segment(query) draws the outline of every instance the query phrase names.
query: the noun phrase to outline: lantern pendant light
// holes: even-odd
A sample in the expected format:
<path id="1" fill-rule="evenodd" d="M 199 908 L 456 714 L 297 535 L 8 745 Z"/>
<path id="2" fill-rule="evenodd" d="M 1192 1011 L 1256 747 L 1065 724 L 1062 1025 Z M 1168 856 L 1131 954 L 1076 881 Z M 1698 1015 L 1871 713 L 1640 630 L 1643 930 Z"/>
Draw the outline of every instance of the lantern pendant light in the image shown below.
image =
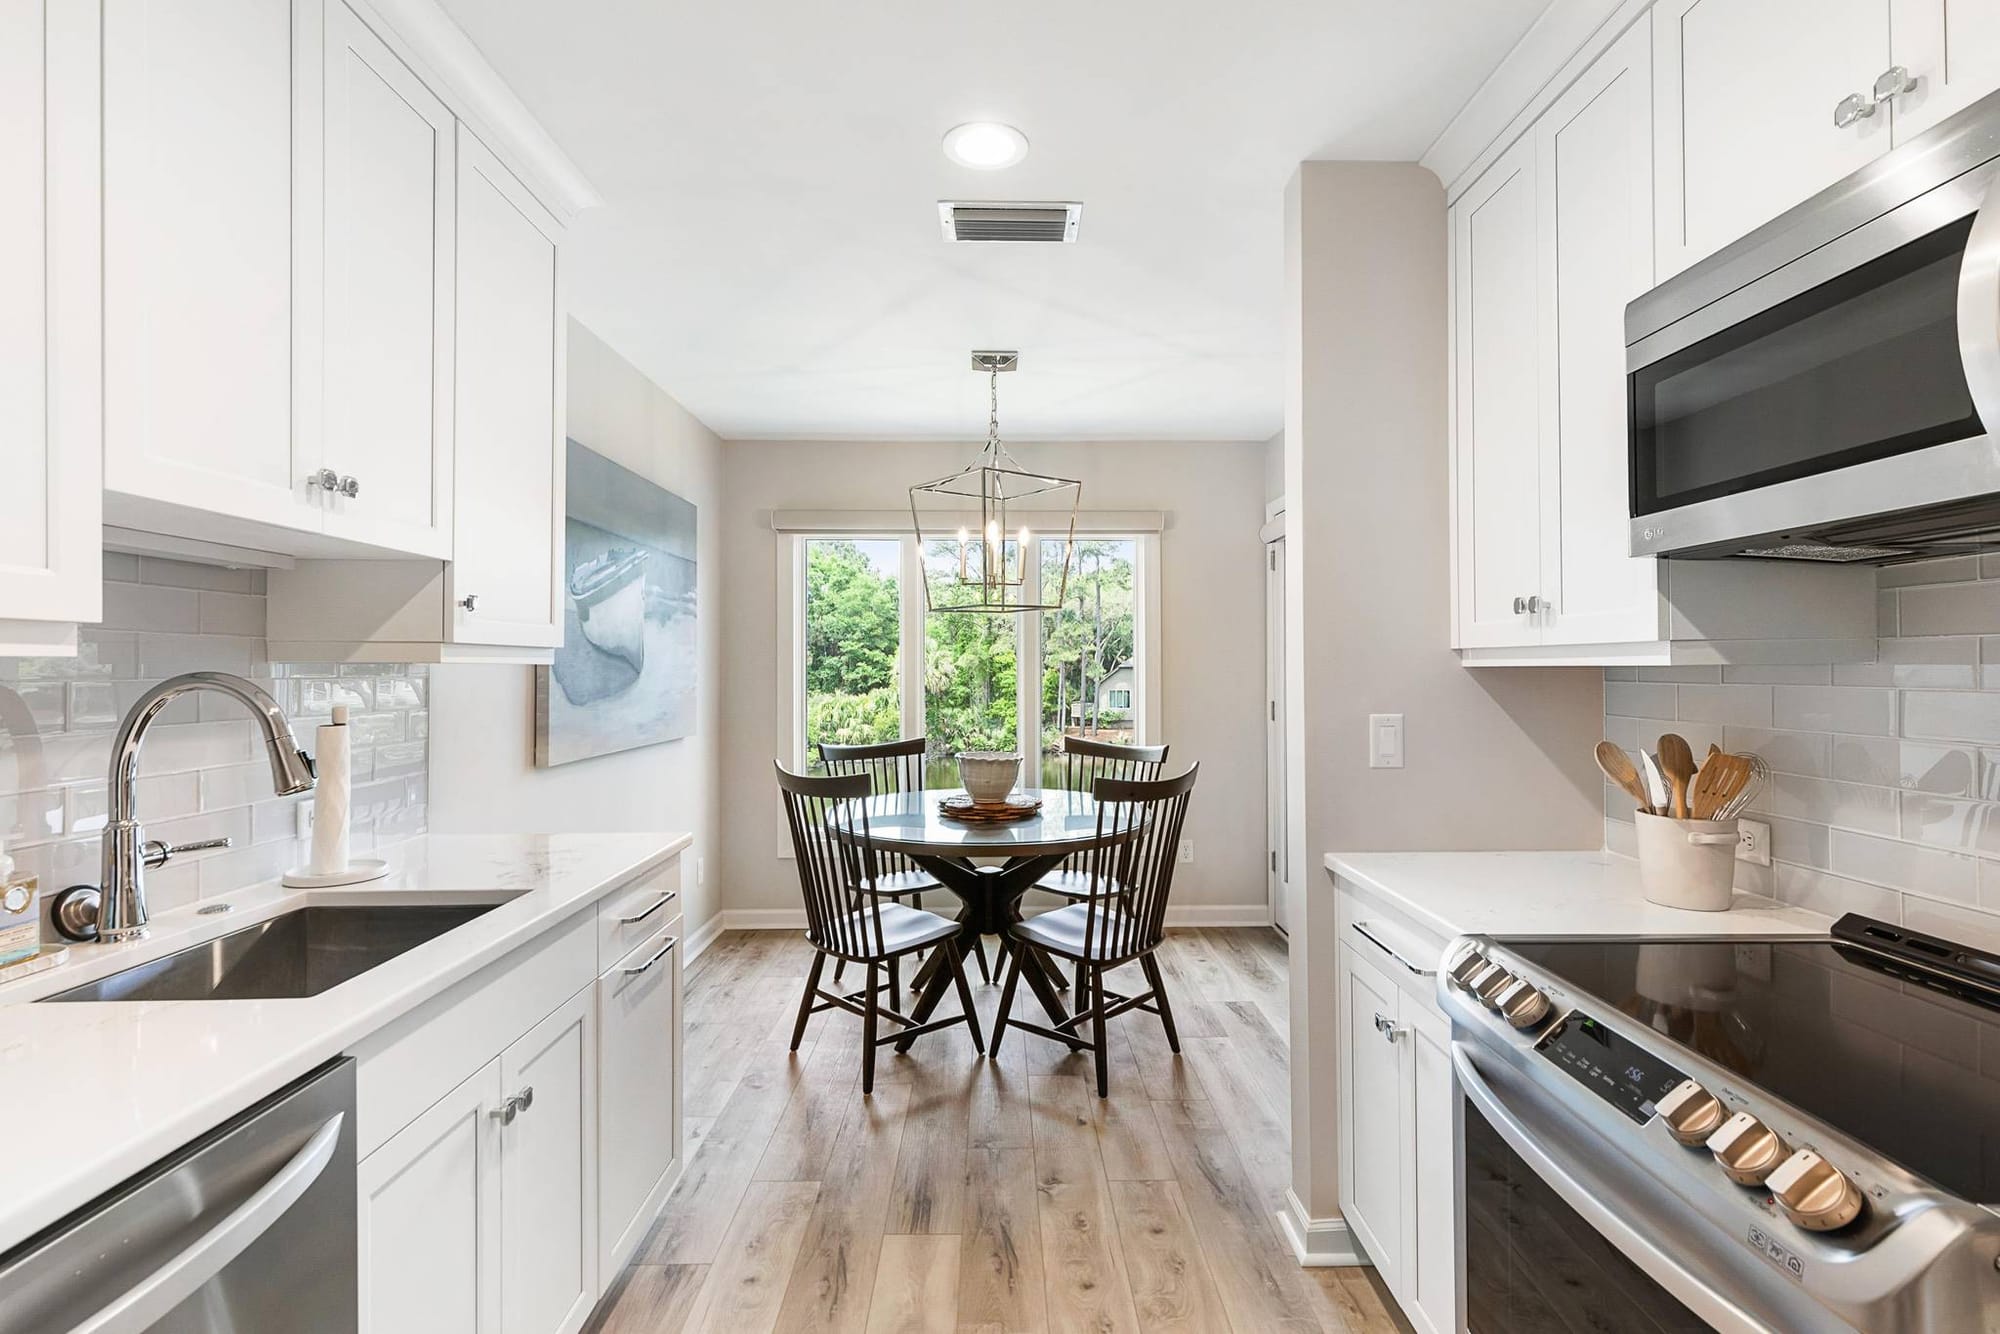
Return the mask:
<path id="1" fill-rule="evenodd" d="M 989 376 L 989 434 L 976 461 L 953 475 L 910 487 L 911 512 L 921 554 L 955 556 L 956 574 L 925 578 L 926 607 L 932 612 L 1001 613 L 1060 610 L 1074 557 L 1076 519 L 1081 497 L 1081 481 L 1028 472 L 1017 464 L 1001 440 L 998 423 L 997 375 L 1018 370 L 1018 353 L 1011 351 L 973 351 L 972 368 Z M 1043 568 L 1041 579 L 1031 584 L 1028 569 L 1034 553 L 1034 527 L 1063 547 L 1060 568 Z"/>

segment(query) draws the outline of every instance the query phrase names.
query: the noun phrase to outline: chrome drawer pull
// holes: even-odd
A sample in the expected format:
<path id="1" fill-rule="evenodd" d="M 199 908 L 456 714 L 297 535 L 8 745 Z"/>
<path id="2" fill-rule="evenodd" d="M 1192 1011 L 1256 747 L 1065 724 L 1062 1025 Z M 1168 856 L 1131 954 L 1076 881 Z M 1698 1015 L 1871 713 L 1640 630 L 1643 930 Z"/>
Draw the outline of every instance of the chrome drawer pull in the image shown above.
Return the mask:
<path id="1" fill-rule="evenodd" d="M 616 922 L 621 925 L 630 925 L 646 920 L 677 897 L 677 891 L 665 891 L 660 898 L 639 914 L 619 917 Z"/>
<path id="2" fill-rule="evenodd" d="M 636 966 L 623 968 L 621 972 L 626 975 L 635 975 L 644 973 L 658 963 L 669 953 L 674 949 L 678 942 L 678 937 L 669 937 L 665 945 L 655 954 L 641 964 Z"/>
<path id="3" fill-rule="evenodd" d="M 1411 973 L 1421 977 L 1431 977 L 1435 975 L 1435 970 L 1421 967 L 1406 958 L 1379 936 L 1369 929 L 1368 924 L 1361 922 L 1350 923 L 1353 930 Z"/>

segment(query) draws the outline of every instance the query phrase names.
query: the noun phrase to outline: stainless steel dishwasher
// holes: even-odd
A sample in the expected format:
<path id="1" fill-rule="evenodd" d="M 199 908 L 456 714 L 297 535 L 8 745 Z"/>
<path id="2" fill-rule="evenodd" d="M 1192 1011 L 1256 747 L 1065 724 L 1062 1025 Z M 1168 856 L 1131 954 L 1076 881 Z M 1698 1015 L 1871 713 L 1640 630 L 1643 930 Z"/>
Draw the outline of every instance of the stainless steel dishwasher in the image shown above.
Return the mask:
<path id="1" fill-rule="evenodd" d="M 0 1257 L 0 1334 L 354 1334 L 358 1321 L 353 1062 L 343 1057 L 300 1079 L 162 1160 Z"/>

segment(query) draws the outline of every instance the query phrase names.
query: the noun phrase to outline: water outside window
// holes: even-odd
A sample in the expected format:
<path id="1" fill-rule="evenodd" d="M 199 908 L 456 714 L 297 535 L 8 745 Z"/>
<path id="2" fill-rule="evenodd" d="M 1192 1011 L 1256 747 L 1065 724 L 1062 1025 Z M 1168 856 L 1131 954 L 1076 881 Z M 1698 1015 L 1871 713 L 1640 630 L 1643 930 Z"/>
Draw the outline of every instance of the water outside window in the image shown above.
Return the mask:
<path id="1" fill-rule="evenodd" d="M 1085 539 L 1078 542 L 1061 611 L 1041 614 L 1041 769 L 1043 786 L 1058 787 L 1062 783 L 1061 738 L 1067 734 L 1126 744 L 1136 741 L 1135 581 L 1136 543 L 1130 539 Z M 1043 596 L 1053 597 L 1061 575 L 1063 551 L 1060 542 L 1040 542 Z"/>
<path id="2" fill-rule="evenodd" d="M 806 757 L 810 773 L 824 772 L 818 758 L 818 743 L 863 744 L 895 740 L 901 733 L 900 606 L 898 579 L 902 546 L 894 539 L 809 539 L 806 544 L 805 613 Z"/>
<path id="3" fill-rule="evenodd" d="M 926 761 L 927 787 L 958 787 L 959 781 L 955 755 L 963 750 L 1013 750 L 1019 748 L 1017 664 L 1021 614 L 926 613 L 925 674 L 925 728 L 929 743 Z M 979 601 L 980 588 L 959 585 L 959 555 L 956 542 L 926 543 L 924 567 L 933 606 Z"/>

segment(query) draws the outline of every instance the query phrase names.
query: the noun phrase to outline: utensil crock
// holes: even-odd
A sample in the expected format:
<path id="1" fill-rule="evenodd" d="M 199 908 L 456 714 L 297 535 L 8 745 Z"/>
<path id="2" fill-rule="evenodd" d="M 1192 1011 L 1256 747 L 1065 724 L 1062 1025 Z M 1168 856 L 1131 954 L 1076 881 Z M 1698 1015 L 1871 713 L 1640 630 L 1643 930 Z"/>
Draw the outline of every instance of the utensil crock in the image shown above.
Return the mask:
<path id="1" fill-rule="evenodd" d="M 1702 911 L 1726 911 L 1732 903 L 1738 821 L 1677 819 L 1636 811 L 1635 816 L 1642 895 L 1649 901 L 1664 906 Z"/>

